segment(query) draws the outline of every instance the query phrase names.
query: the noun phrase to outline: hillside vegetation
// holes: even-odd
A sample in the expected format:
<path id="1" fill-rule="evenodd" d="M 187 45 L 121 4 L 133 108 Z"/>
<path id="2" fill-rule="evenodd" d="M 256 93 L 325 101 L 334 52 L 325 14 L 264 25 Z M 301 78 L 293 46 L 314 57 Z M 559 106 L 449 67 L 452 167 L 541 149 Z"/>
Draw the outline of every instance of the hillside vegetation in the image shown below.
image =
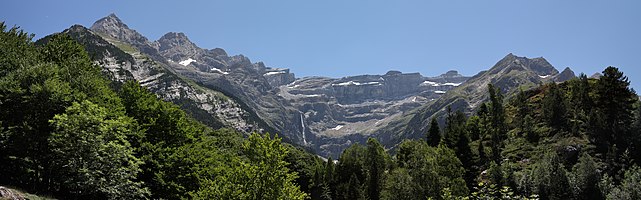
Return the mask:
<path id="1" fill-rule="evenodd" d="M 303 199 L 307 196 L 297 184 L 297 173 L 289 169 L 285 160 L 295 156 L 302 160 L 305 156 L 313 158 L 311 164 L 320 160 L 281 142 L 278 136 L 252 134 L 248 139 L 236 132 L 228 129 L 213 130 L 191 118 L 176 105 L 162 101 L 135 82 L 130 81 L 115 89 L 110 87 L 110 82 L 92 62 L 82 46 L 65 34 L 54 35 L 42 46 L 35 45 L 32 41 L 33 36 L 15 27 L 8 30 L 4 23 L 0 23 L 0 175 L 0 184 L 14 186 L 36 194 L 45 194 L 64 199 L 180 199 L 184 198 L 207 199 Z"/>
<path id="2" fill-rule="evenodd" d="M 355 145 L 343 152 L 337 165 L 328 162 L 324 173 L 319 173 L 318 194 L 312 193 L 312 197 L 332 199 L 529 199 L 641 199 L 641 170 L 638 166 L 641 161 L 641 122 L 638 96 L 629 87 L 629 81 L 616 67 L 607 67 L 600 79 L 588 79 L 585 75 L 559 84 L 551 82 L 527 91 L 521 91 L 511 99 L 505 100 L 500 89 L 488 84 L 489 101 L 480 105 L 473 115 L 468 117 L 460 110 L 455 111 L 448 108 L 444 126 L 439 126 L 439 122 L 433 118 L 423 139 L 402 141 L 393 154 L 384 153 L 379 143 L 371 138 L 366 147 Z"/>

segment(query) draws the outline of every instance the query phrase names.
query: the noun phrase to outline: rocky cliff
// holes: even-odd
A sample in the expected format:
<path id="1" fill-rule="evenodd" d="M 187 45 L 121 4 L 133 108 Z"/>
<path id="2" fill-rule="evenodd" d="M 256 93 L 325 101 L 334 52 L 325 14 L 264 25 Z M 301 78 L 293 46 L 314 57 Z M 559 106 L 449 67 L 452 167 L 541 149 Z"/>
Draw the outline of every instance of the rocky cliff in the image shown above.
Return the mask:
<path id="1" fill-rule="evenodd" d="M 491 84 L 500 89 L 507 99 L 521 89 L 527 89 L 547 82 L 568 80 L 574 76 L 574 72 L 568 68 L 561 74 L 548 62 L 543 57 L 535 58 L 520 57 L 512 54 L 508 54 L 487 71 L 482 71 L 468 80 L 458 87 L 454 88 L 436 100 L 423 105 L 417 109 L 391 120 L 389 125 L 378 128 L 375 132 L 377 133 L 376 137 L 381 141 L 389 148 L 393 147 L 403 139 L 408 138 L 419 138 L 423 137 L 427 130 L 431 118 L 437 118 L 442 121 L 447 108 L 450 107 L 454 110 L 461 110 L 470 115 L 481 103 L 486 102 L 489 98 L 486 85 Z"/>
<path id="2" fill-rule="evenodd" d="M 230 127 L 242 132 L 250 132 L 256 130 L 258 122 L 253 122 L 248 119 L 249 114 L 247 110 L 242 109 L 239 103 L 217 91 L 200 87 L 184 79 L 170 71 L 166 64 L 157 62 L 128 44 L 105 35 L 99 36 L 92 31 L 80 25 L 75 25 L 62 32 L 82 44 L 96 64 L 102 67 L 105 74 L 116 82 L 122 82 L 130 80 L 138 81 L 143 86 L 155 93 L 164 100 L 174 102 L 201 122 L 215 128 Z M 43 43 L 47 41 L 47 36 L 35 43 Z M 135 33 L 135 31 L 121 31 L 125 33 Z M 113 22 L 118 20 L 107 20 Z"/>
<path id="3" fill-rule="evenodd" d="M 307 77 L 299 79 L 289 84 L 280 87 L 279 95 L 301 112 L 301 119 L 306 125 L 306 130 L 318 137 L 317 141 L 312 141 L 317 152 L 323 155 L 331 155 L 335 157 L 344 148 L 355 142 L 362 142 L 369 136 L 375 133 L 375 127 L 387 124 L 391 120 L 427 103 L 436 100 L 447 91 L 465 82 L 469 77 L 462 76 L 455 71 L 451 71 L 436 77 L 424 77 L 417 73 L 403 73 L 396 71 L 390 71 L 383 75 L 364 75 L 341 78 Z"/>
<path id="4" fill-rule="evenodd" d="M 151 41 L 126 25 L 113 14 L 95 22 L 90 31 L 98 35 L 110 44 L 124 51 L 130 56 L 108 56 L 96 60 L 117 80 L 135 79 L 167 99 L 178 103 L 175 99 L 190 99 L 188 104 L 201 109 L 216 108 L 206 112 L 199 112 L 201 116 L 211 115 L 221 119 L 226 125 L 233 124 L 236 129 L 245 131 L 264 130 L 278 133 L 293 142 L 315 150 L 319 155 L 336 157 L 347 146 L 373 136 L 378 138 L 388 147 L 392 147 L 404 138 L 418 138 L 424 132 L 429 118 L 438 117 L 447 106 L 471 112 L 486 98 L 487 83 L 494 83 L 506 93 L 513 93 L 519 85 L 532 86 L 548 81 L 563 81 L 574 76 L 573 72 L 567 69 L 560 73 L 543 58 L 526 58 L 509 54 L 490 69 L 482 72 L 473 77 L 466 77 L 453 70 L 434 77 L 425 77 L 418 73 L 404 73 L 394 70 L 382 75 L 362 75 L 339 78 L 313 77 L 296 78 L 288 69 L 268 67 L 263 62 L 254 62 L 242 55 L 228 55 L 222 48 L 204 49 L 191 42 L 184 33 L 170 32 L 155 41 Z M 196 90 L 218 92 L 236 104 L 224 106 L 223 101 L 206 100 L 196 91 L 189 91 L 190 87 Z M 239 112 L 236 122 L 226 122 L 225 116 L 232 111 L 223 111 L 217 108 L 232 108 Z M 163 81 L 166 74 L 173 74 L 178 82 Z"/>

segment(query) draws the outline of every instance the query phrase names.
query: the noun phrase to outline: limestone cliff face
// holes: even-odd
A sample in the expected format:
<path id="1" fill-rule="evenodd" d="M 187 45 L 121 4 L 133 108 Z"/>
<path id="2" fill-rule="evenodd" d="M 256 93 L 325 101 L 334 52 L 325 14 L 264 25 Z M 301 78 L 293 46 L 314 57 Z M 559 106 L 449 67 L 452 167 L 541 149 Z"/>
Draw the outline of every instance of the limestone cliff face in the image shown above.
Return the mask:
<path id="1" fill-rule="evenodd" d="M 362 75 L 335 79 L 323 77 L 307 77 L 299 79 L 289 84 L 280 87 L 279 95 L 301 112 L 301 118 L 305 122 L 307 130 L 320 138 L 312 143 L 319 144 L 313 148 L 322 155 L 337 156 L 343 149 L 356 142 L 363 142 L 365 138 L 375 133 L 376 128 L 387 124 L 391 120 L 438 98 L 446 92 L 464 82 L 469 78 L 455 72 L 451 72 L 435 77 L 424 77 L 417 73 L 403 73 L 396 71 L 391 71 L 383 75 Z M 446 81 L 462 81 L 454 83 Z"/>
<path id="2" fill-rule="evenodd" d="M 114 81 L 122 82 L 130 80 L 138 81 L 143 86 L 155 93 L 161 98 L 175 103 L 204 123 L 215 128 L 230 127 L 242 132 L 251 132 L 257 128 L 256 124 L 247 120 L 248 112 L 242 109 L 239 104 L 223 94 L 213 90 L 209 90 L 195 86 L 182 79 L 169 70 L 165 64 L 154 61 L 128 44 L 105 35 L 101 36 L 86 28 L 79 25 L 75 25 L 63 32 L 69 35 L 83 45 L 90 54 L 95 63 L 102 67 L 104 73 Z M 124 33 L 130 33 L 133 31 L 120 31 Z"/>
<path id="3" fill-rule="evenodd" d="M 294 74 L 289 72 L 289 69 L 271 68 L 266 68 L 264 73 L 263 75 L 267 80 L 269 84 L 273 87 L 277 87 L 283 85 L 288 84 L 296 80 Z"/>
<path id="4" fill-rule="evenodd" d="M 172 32 L 166 34 L 156 41 L 152 42 L 131 29 L 113 14 L 95 22 L 91 29 L 103 38 L 112 39 L 114 43 L 122 43 L 122 46 L 129 46 L 138 53 L 172 73 L 193 83 L 206 90 L 218 91 L 238 103 L 241 108 L 247 112 L 245 119 L 257 123 L 258 127 L 251 125 L 253 129 L 276 132 L 296 143 L 303 143 L 303 131 L 300 126 L 298 111 L 293 108 L 276 95 L 274 84 L 284 84 L 293 79 L 293 75 L 287 72 L 287 76 L 279 79 L 263 76 L 269 69 L 262 63 L 252 63 L 247 57 L 240 55 L 228 56 L 226 52 L 220 48 L 210 49 L 204 49 L 191 42 L 185 34 Z M 272 79 L 272 83 L 268 79 Z"/>

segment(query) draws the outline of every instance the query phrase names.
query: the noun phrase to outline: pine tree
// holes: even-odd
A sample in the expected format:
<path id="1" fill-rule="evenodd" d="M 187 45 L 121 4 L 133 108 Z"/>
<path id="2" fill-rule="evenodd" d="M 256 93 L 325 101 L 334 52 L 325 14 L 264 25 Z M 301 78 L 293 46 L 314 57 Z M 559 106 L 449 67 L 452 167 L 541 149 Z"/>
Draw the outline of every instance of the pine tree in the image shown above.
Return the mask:
<path id="1" fill-rule="evenodd" d="M 585 153 L 580 156 L 578 163 L 573 167 L 571 175 L 571 185 L 573 185 L 574 191 L 573 191 L 575 199 L 594 199 L 598 198 L 602 196 L 598 187 L 598 184 L 601 176 L 597 167 L 597 164 L 589 154 Z"/>
<path id="2" fill-rule="evenodd" d="M 627 77 L 615 67 L 608 67 L 603 72 L 603 76 L 597 81 L 596 90 L 597 95 L 596 104 L 596 114 L 602 116 L 601 123 L 592 124 L 595 131 L 592 136 L 594 142 L 596 142 L 598 149 L 602 152 L 607 152 L 611 145 L 616 145 L 618 150 L 615 155 L 619 155 L 630 147 L 630 141 L 636 141 L 639 136 L 634 134 L 632 129 L 633 119 L 634 103 L 639 100 L 634 91 L 629 88 L 630 83 Z M 634 156 L 639 158 L 639 155 Z"/>
<path id="3" fill-rule="evenodd" d="M 565 128 L 567 124 L 566 113 L 566 104 L 562 94 L 556 83 L 549 83 L 548 86 L 548 90 L 543 99 L 542 102 L 543 117 L 546 123 L 554 130 L 558 132 Z"/>
<path id="4" fill-rule="evenodd" d="M 369 199 L 376 200 L 380 199 L 380 191 L 382 190 L 383 180 L 383 174 L 386 169 L 386 165 L 385 158 L 386 154 L 383 147 L 377 140 L 373 138 L 369 138 L 367 142 L 367 150 L 366 163 L 368 167 L 368 184 L 367 191 Z"/>
<path id="5" fill-rule="evenodd" d="M 433 147 L 438 146 L 441 140 L 441 135 L 439 125 L 437 120 L 434 116 L 431 120 L 430 127 L 428 131 L 427 140 L 428 144 Z"/>
<path id="6" fill-rule="evenodd" d="M 507 127 L 505 123 L 505 113 L 503 105 L 503 97 L 500 89 L 498 88 L 495 89 L 492 84 L 488 84 L 488 88 L 490 96 L 490 102 L 488 111 L 489 123 L 489 132 L 491 136 L 492 160 L 496 162 L 499 166 L 501 162 L 501 152 L 500 152 L 503 147 L 503 141 L 505 140 L 507 132 Z"/>

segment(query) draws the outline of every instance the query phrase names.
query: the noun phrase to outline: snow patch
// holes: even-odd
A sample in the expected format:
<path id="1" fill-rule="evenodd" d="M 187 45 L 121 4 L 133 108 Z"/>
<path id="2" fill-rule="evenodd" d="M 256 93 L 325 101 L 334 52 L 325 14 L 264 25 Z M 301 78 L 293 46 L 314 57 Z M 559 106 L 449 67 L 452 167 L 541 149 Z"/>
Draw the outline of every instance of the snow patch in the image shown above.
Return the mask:
<path id="1" fill-rule="evenodd" d="M 275 71 L 271 72 L 268 72 L 263 75 L 272 75 L 283 74 L 287 73 L 284 71 Z"/>
<path id="2" fill-rule="evenodd" d="M 227 72 L 225 72 L 217 68 L 212 68 L 211 71 L 216 72 L 223 74 L 230 74 Z"/>
<path id="3" fill-rule="evenodd" d="M 420 84 L 423 85 L 427 85 L 436 87 L 441 86 L 452 86 L 456 87 L 462 84 L 463 83 L 444 83 L 442 84 L 430 81 L 424 81 L 424 82 Z"/>
<path id="4" fill-rule="evenodd" d="M 345 82 L 336 84 L 331 84 L 334 86 L 338 85 L 339 86 L 347 86 L 354 85 L 358 86 L 365 85 L 383 85 L 379 82 L 368 82 L 364 83 L 353 81 L 347 81 L 349 82 Z"/>
<path id="5" fill-rule="evenodd" d="M 333 128 L 330 129 L 332 130 L 339 130 L 344 127 L 342 126 L 344 125 L 339 125 Z"/>
<path id="6" fill-rule="evenodd" d="M 441 85 L 435 82 L 429 81 L 425 81 L 420 85 L 429 85 L 434 86 L 438 86 Z"/>
<path id="7" fill-rule="evenodd" d="M 192 62 L 196 62 L 196 60 L 189 58 L 188 59 L 183 61 L 179 62 L 180 65 L 186 66 L 192 63 Z"/>
<path id="8" fill-rule="evenodd" d="M 296 96 L 309 97 L 319 97 L 322 95 L 318 94 L 314 94 L 310 95 L 309 95 L 300 94 Z"/>
<path id="9" fill-rule="evenodd" d="M 436 91 L 434 91 L 434 93 L 439 94 L 444 94 L 447 92 L 438 90 Z"/>
<path id="10" fill-rule="evenodd" d="M 463 83 L 445 83 L 441 85 L 452 86 L 457 87 L 458 86 L 462 84 Z"/>
<path id="11" fill-rule="evenodd" d="M 539 75 L 540 78 L 543 79 L 550 77 L 552 75 L 542 75 L 544 76 Z"/>

